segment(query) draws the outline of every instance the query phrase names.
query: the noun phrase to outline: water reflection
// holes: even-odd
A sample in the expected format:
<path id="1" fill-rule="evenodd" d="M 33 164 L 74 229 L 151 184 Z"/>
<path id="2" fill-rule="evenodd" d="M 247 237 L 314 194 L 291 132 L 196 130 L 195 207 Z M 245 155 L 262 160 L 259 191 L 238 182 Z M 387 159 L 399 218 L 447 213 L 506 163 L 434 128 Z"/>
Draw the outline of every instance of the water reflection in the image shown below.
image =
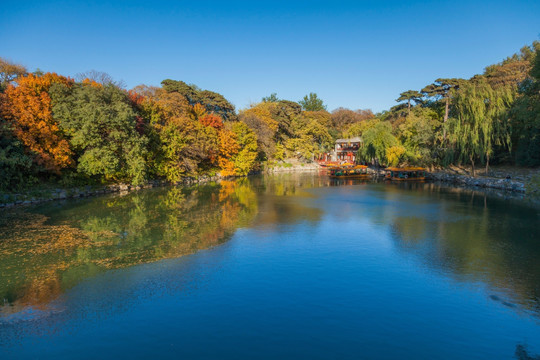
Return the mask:
<path id="1" fill-rule="evenodd" d="M 121 196 L 97 198 L 50 207 L 39 207 L 29 211 L 23 210 L 10 213 L 2 219 L 0 235 L 0 298 L 3 304 L 0 311 L 5 315 L 18 311 L 27 306 L 42 309 L 66 289 L 78 283 L 82 278 L 91 276 L 104 270 L 180 256 L 213 246 L 227 240 L 236 228 L 247 225 L 257 212 L 257 202 L 253 191 L 246 181 L 238 181 L 187 189 L 176 188 L 158 189 Z"/>
<path id="2" fill-rule="evenodd" d="M 218 245 L 228 240 L 238 228 L 251 226 L 273 228 L 304 222 L 314 226 L 326 217 L 333 217 L 338 221 L 351 220 L 360 222 L 367 219 L 378 226 L 390 229 L 397 251 L 422 259 L 425 265 L 466 282 L 481 282 L 488 285 L 492 292 L 490 299 L 505 306 L 540 314 L 540 245 L 537 234 L 539 217 L 537 209 L 477 192 L 442 187 L 427 183 L 372 183 L 364 180 L 330 179 L 326 176 L 290 174 L 277 174 L 188 188 L 164 188 L 147 190 L 122 196 L 110 196 L 52 204 L 7 213 L 0 221 L 0 318 L 24 312 L 28 308 L 45 309 L 65 291 L 85 279 L 107 270 L 181 256 Z M 338 195 L 329 188 L 338 186 L 348 191 Z M 330 198 L 323 198 L 320 188 L 326 188 Z"/>
<path id="3" fill-rule="evenodd" d="M 425 265 L 464 282 L 475 283 L 481 282 L 489 287 L 492 293 L 489 299 L 507 307 L 518 308 L 540 316 L 540 269 L 538 261 L 540 257 L 540 243 L 538 239 L 538 230 L 540 226 L 540 218 L 538 209 L 520 201 L 492 196 L 482 192 L 453 188 L 442 187 L 434 184 L 409 183 L 407 184 L 386 184 L 368 196 L 364 196 L 364 206 L 360 207 L 361 217 L 371 219 L 372 223 L 388 225 L 392 232 L 396 247 L 401 251 L 421 259 Z M 365 198 L 371 196 L 375 199 L 370 201 Z"/>
<path id="4" fill-rule="evenodd" d="M 102 197 L 41 206 L 9 212 L 0 221 L 0 319 L 25 311 L 28 307 L 39 310 L 46 310 L 51 302 L 66 290 L 84 279 L 107 270 L 182 256 L 226 242 L 237 228 L 248 226 L 255 220 L 260 225 L 272 225 L 302 221 L 318 222 L 323 212 L 319 209 L 305 208 L 291 198 L 308 196 L 304 189 L 326 185 L 326 181 L 312 176 L 302 177 L 283 175 L 270 178 L 259 177 L 188 188 L 165 188 L 148 190 L 121 196 Z"/>

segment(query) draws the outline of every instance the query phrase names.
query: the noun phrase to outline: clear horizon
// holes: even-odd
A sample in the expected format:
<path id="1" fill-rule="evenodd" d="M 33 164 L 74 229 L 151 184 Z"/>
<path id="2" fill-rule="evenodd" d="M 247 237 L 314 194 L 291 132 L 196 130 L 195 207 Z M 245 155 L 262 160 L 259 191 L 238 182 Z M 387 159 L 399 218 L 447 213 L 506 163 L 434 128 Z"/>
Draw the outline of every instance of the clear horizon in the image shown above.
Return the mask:
<path id="1" fill-rule="evenodd" d="M 113 4 L 97 0 L 91 5 L 66 1 L 26 2 L 9 1 L 3 5 L 6 16 L 0 27 L 0 56 L 26 66 L 30 72 L 38 68 L 68 76 L 93 69 L 106 72 L 115 79 L 124 81 L 128 89 L 140 84 L 159 86 L 161 81 L 168 78 L 193 83 L 202 88 L 221 93 L 240 110 L 274 92 L 281 98 L 297 101 L 310 92 L 316 92 L 322 98 L 330 111 L 340 106 L 355 109 L 371 109 L 377 113 L 395 105 L 400 92 L 419 89 L 440 77 L 468 78 L 483 71 L 486 66 L 499 62 L 540 37 L 540 2 L 516 1 L 509 4 L 503 1 L 457 2 L 448 3 L 411 1 L 407 3 L 370 1 L 326 3 L 321 1 L 257 3 L 236 1 L 225 4 L 209 1 L 192 2 L 159 1 L 149 4 L 144 1 L 117 2 Z"/>

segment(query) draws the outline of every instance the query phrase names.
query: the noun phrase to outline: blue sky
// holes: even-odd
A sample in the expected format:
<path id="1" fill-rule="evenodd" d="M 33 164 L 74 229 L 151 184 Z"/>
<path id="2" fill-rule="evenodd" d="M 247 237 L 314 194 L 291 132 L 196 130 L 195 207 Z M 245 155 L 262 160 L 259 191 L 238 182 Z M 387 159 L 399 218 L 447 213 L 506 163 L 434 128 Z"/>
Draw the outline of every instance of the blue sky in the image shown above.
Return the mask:
<path id="1" fill-rule="evenodd" d="M 316 92 L 331 110 L 340 106 L 380 111 L 393 106 L 400 92 L 410 89 L 419 89 L 440 77 L 470 77 L 540 38 L 540 1 L 326 1 L 159 1 L 46 1 L 2 0 L 0 30 L 0 56 L 25 65 L 32 71 L 37 68 L 70 76 L 92 69 L 106 72 L 130 88 L 140 84 L 159 85 L 162 79 L 170 78 L 196 84 L 202 88 L 220 92 L 240 109 L 275 91 L 280 98 L 297 101 L 310 92 Z"/>

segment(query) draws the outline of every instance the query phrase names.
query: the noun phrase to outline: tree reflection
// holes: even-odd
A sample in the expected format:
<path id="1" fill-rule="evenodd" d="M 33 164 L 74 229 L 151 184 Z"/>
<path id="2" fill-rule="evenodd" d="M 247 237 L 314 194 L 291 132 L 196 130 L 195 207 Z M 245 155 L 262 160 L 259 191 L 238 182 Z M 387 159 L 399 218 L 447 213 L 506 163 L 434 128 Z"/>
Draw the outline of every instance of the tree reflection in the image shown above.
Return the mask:
<path id="1" fill-rule="evenodd" d="M 195 186 L 190 188 L 174 187 L 147 190 L 122 196 L 110 196 L 74 201 L 67 205 L 55 204 L 11 212 L 0 220 L 0 315 L 18 311 L 27 306 L 43 309 L 67 289 L 79 283 L 82 279 L 107 270 L 182 256 L 218 245 L 228 240 L 237 228 L 247 226 L 256 221 L 280 221 L 290 223 L 307 219 L 318 220 L 321 214 L 320 210 L 305 208 L 297 204 L 293 210 L 284 211 L 285 207 L 275 199 L 306 195 L 298 189 L 319 186 L 319 182 L 311 177 L 284 176 L 271 180 L 260 178 L 223 181 L 219 184 Z M 263 206 L 272 219 L 256 218 L 260 206 Z"/>
<path id="2" fill-rule="evenodd" d="M 41 213 L 20 211 L 10 213 L 1 223 L 0 242 L 0 298 L 13 309 L 25 306 L 44 307 L 69 287 L 77 283 L 83 278 L 104 270 L 181 256 L 214 246 L 227 240 L 236 228 L 251 221 L 257 210 L 257 197 L 250 187 L 240 181 L 192 188 L 177 188 L 159 189 L 122 196 L 97 198 L 78 202 L 73 206 L 62 207 Z"/>
<path id="3" fill-rule="evenodd" d="M 386 201 L 382 210 L 368 215 L 380 222 L 380 216 L 384 216 L 384 222 L 390 224 L 399 248 L 421 257 L 428 266 L 444 268 L 446 273 L 450 273 L 462 280 L 482 281 L 490 286 L 493 292 L 501 295 L 492 297 L 506 306 L 514 307 L 513 301 L 520 304 L 522 309 L 532 311 L 540 316 L 540 270 L 537 259 L 540 258 L 540 244 L 537 240 L 536 235 L 539 220 L 537 210 L 524 205 L 513 204 L 509 212 L 509 202 L 471 191 L 453 189 L 449 191 L 426 183 L 421 190 L 438 198 L 436 212 L 432 207 L 433 202 L 426 203 L 423 197 L 394 198 L 391 191 L 385 191 Z"/>
<path id="4" fill-rule="evenodd" d="M 515 355 L 516 359 L 521 360 L 540 360 L 540 355 L 534 355 L 529 353 L 525 345 L 521 344 L 517 344 L 519 345 L 516 345 Z"/>

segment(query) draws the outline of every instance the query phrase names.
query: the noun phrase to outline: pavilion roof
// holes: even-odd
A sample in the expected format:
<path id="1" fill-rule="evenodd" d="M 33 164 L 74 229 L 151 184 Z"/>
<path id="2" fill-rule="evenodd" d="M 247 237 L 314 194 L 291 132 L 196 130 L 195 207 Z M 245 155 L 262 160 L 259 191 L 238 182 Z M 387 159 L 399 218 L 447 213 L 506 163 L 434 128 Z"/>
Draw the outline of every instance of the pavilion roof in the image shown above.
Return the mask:
<path id="1" fill-rule="evenodd" d="M 360 143 L 361 142 L 361 138 L 359 137 L 352 137 L 354 138 L 344 139 L 338 139 L 337 138 L 336 143 L 352 143 L 356 142 Z"/>

